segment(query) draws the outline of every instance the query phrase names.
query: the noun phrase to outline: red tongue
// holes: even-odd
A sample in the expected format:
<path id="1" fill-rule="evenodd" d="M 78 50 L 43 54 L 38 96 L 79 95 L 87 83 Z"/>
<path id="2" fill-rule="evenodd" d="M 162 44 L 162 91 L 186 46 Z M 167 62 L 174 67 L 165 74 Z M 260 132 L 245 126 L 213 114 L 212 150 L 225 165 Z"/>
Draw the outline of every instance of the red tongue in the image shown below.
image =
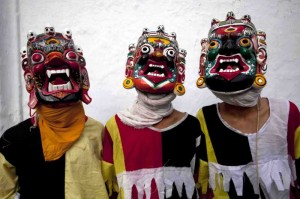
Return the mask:
<path id="1" fill-rule="evenodd" d="M 228 81 L 230 81 L 235 78 L 235 77 L 241 73 L 241 71 L 239 70 L 231 72 L 219 72 L 219 75 Z M 225 70 L 234 70 L 235 67 L 230 65 L 228 65 Z"/>
<path id="2" fill-rule="evenodd" d="M 58 77 L 56 78 L 52 81 L 51 82 L 52 85 L 56 85 L 65 84 L 68 82 L 63 79 L 59 77 Z"/>
<path id="3" fill-rule="evenodd" d="M 233 69 L 233 67 L 229 65 L 225 68 L 228 69 Z"/>

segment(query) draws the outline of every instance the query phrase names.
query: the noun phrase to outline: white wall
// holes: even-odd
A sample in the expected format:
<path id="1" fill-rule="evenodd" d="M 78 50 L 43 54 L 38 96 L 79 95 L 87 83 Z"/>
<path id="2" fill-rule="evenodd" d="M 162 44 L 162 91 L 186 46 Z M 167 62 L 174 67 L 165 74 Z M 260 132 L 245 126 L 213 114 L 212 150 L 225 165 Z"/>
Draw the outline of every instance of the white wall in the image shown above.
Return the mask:
<path id="1" fill-rule="evenodd" d="M 0 67 L 0 135 L 10 126 L 19 122 L 22 120 L 23 111 L 22 104 L 22 96 L 23 88 L 21 84 L 21 68 L 19 62 L 19 43 L 20 43 L 18 31 L 19 24 L 18 15 L 18 2 L 14 0 L 0 0 Z"/>
<path id="2" fill-rule="evenodd" d="M 262 94 L 264 96 L 291 99 L 300 109 L 300 58 L 300 26 L 298 20 L 300 16 L 300 0 L 294 0 L 171 0 L 156 1 L 144 0 L 49 0 L 1 0 L 1 46 L 0 50 L 1 66 L 1 130 L 6 129 L 20 120 L 29 116 L 29 110 L 27 106 L 28 96 L 22 80 L 23 86 L 18 90 L 18 73 L 20 76 L 21 66 L 16 58 L 17 45 L 26 46 L 26 34 L 29 29 L 41 34 L 45 25 L 49 23 L 59 32 L 69 27 L 72 31 L 75 43 L 83 48 L 91 83 L 90 95 L 93 99 L 92 103 L 86 107 L 86 113 L 103 123 L 117 112 L 129 106 L 134 102 L 136 94 L 134 90 L 125 90 L 122 86 L 124 75 L 128 44 L 135 43 L 145 27 L 156 29 L 158 25 L 163 24 L 167 32 L 176 32 L 180 47 L 187 50 L 186 80 L 185 85 L 187 91 L 185 96 L 175 98 L 174 105 L 179 110 L 195 114 L 201 106 L 207 105 L 218 101 L 207 88 L 201 90 L 196 88 L 195 83 L 198 77 L 198 66 L 200 51 L 200 39 L 207 36 L 212 17 L 224 20 L 228 11 L 233 11 L 238 19 L 245 14 L 250 14 L 257 29 L 262 29 L 267 33 L 268 53 L 268 70 L 266 76 L 268 83 Z M 20 9 L 20 27 L 16 26 L 18 18 L 14 12 L 14 5 Z M 21 100 L 23 111 L 19 111 L 18 100 Z M 20 37 L 15 33 L 18 28 Z M 18 99 L 22 92 L 24 93 L 22 98 Z M 9 112 L 3 112 L 2 109 L 8 109 Z M 2 29 L 4 23 L 6 29 Z M 16 112 L 16 116 L 11 115 Z"/>

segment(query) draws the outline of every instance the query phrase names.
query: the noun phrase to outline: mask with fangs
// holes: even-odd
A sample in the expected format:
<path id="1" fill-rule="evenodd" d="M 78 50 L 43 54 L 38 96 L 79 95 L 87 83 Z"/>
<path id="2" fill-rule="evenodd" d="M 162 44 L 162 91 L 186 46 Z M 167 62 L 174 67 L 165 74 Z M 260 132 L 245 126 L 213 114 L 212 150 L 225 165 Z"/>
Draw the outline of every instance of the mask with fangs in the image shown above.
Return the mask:
<path id="1" fill-rule="evenodd" d="M 165 32 L 164 27 L 165 26 L 159 25 L 157 31 L 149 31 L 149 29 L 145 28 L 136 45 L 133 44 L 129 45 L 129 52 L 127 58 L 126 69 L 125 74 L 126 78 L 123 83 L 123 86 L 128 89 L 134 87 L 143 92 L 156 94 L 173 92 L 178 95 L 182 95 L 185 93 L 185 89 L 183 85 L 185 77 L 185 63 L 186 51 L 182 49 L 179 49 L 176 39 L 176 34 L 174 33 L 169 34 Z"/>
<path id="2" fill-rule="evenodd" d="M 88 74 L 86 68 L 86 63 L 81 48 L 74 45 L 72 38 L 72 34 L 70 30 L 68 30 L 64 33 L 55 32 L 54 26 L 46 26 L 44 33 L 38 35 L 31 31 L 28 34 L 27 48 L 22 48 L 21 53 L 22 67 L 24 71 L 24 76 L 26 85 L 26 89 L 30 94 L 30 98 L 28 103 L 29 107 L 33 109 L 37 106 L 38 102 L 47 103 L 49 104 L 74 102 L 81 100 L 87 104 L 91 102 L 91 98 L 89 97 L 88 92 L 90 86 Z"/>
<path id="3" fill-rule="evenodd" d="M 207 38 L 201 40 L 202 51 L 200 56 L 199 77 L 196 84 L 200 89 L 206 86 L 213 91 L 223 93 L 238 93 L 247 90 L 253 86 L 260 88 L 264 87 L 266 84 L 266 80 L 263 74 L 266 72 L 267 66 L 266 62 L 267 58 L 266 44 L 265 40 L 267 35 L 262 31 L 257 31 L 254 25 L 251 21 L 251 17 L 246 15 L 240 19 L 236 19 L 233 12 L 229 12 L 225 21 L 220 21 L 216 19 L 212 19 L 211 28 Z"/>

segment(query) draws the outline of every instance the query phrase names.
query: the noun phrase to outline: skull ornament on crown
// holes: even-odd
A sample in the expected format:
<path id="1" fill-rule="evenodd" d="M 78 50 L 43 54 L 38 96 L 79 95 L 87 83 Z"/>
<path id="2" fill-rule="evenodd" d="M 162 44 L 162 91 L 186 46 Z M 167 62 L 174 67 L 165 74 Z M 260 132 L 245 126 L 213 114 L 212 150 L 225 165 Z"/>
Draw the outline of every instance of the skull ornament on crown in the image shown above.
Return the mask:
<path id="1" fill-rule="evenodd" d="M 88 92 L 90 86 L 89 82 L 88 73 L 86 69 L 86 65 L 81 48 L 74 45 L 72 38 L 72 34 L 70 30 L 67 30 L 63 33 L 55 32 L 54 27 L 50 26 L 45 27 L 44 33 L 38 35 L 31 31 L 27 35 L 28 42 L 27 43 L 27 47 L 22 48 L 21 53 L 22 65 L 26 85 L 26 89 L 30 94 L 28 106 L 34 110 L 40 100 L 44 103 L 63 103 L 81 100 L 87 104 L 91 102 L 91 98 L 89 97 Z"/>
<path id="2" fill-rule="evenodd" d="M 229 12 L 225 21 L 220 21 L 216 19 L 212 19 L 211 28 L 207 38 L 201 40 L 201 44 L 202 48 L 200 57 L 199 72 L 199 77 L 196 84 L 200 88 L 208 87 L 212 91 L 224 93 L 237 93 L 242 92 L 252 87 L 261 88 L 266 85 L 266 80 L 264 75 L 267 69 L 266 59 L 267 61 L 266 41 L 266 34 L 262 31 L 257 31 L 254 25 L 251 21 L 251 17 L 247 15 L 240 19 L 236 19 L 233 12 Z"/>
<path id="3" fill-rule="evenodd" d="M 126 78 L 123 83 L 124 88 L 129 89 L 134 87 L 143 92 L 156 94 L 173 92 L 177 95 L 182 95 L 185 93 L 185 89 L 183 85 L 185 77 L 185 63 L 186 51 L 178 48 L 178 44 L 176 40 L 176 34 L 174 33 L 169 34 L 165 32 L 164 27 L 165 26 L 159 25 L 157 31 L 150 31 L 146 28 L 144 29 L 142 34 L 138 40 L 137 45 L 131 44 L 129 46 L 129 51 L 127 59 L 125 74 Z"/>

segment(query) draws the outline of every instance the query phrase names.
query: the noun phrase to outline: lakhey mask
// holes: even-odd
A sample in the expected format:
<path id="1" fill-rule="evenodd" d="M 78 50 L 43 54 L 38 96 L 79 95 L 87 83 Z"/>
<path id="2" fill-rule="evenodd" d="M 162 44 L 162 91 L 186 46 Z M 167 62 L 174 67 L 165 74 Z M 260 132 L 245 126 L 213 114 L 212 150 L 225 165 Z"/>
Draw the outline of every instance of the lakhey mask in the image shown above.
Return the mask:
<path id="1" fill-rule="evenodd" d="M 28 41 L 27 44 L 27 49 L 23 48 L 21 51 L 22 67 L 24 71 L 24 76 L 26 84 L 26 89 L 30 94 L 28 106 L 33 109 L 37 106 L 38 101 L 45 103 L 69 102 L 81 100 L 87 104 L 91 102 L 91 98 L 89 97 L 88 92 L 90 85 L 87 71 L 85 67 L 86 63 L 83 57 L 82 49 L 74 44 L 71 31 L 67 30 L 63 33 L 55 32 L 54 27 L 50 26 L 44 28 L 44 34 L 37 35 L 30 30 L 27 36 Z"/>
<path id="2" fill-rule="evenodd" d="M 185 89 L 183 85 L 185 77 L 185 63 L 186 51 L 178 48 L 178 44 L 176 40 L 176 34 L 174 33 L 169 34 L 164 31 L 164 26 L 160 25 L 156 31 L 149 31 L 146 27 L 138 40 L 136 48 L 134 44 L 129 45 L 129 51 L 127 59 L 125 74 L 126 78 L 123 83 L 124 88 L 129 89 L 134 87 L 142 92 L 158 94 L 161 93 L 168 93 L 173 92 L 177 95 L 182 95 L 185 93 Z"/>
<path id="3" fill-rule="evenodd" d="M 261 88 L 266 85 L 266 80 L 264 75 L 267 69 L 266 59 L 267 61 L 266 41 L 265 43 L 266 35 L 263 31 L 257 31 L 254 25 L 251 21 L 251 17 L 247 15 L 240 19 L 236 19 L 233 12 L 229 12 L 225 21 L 220 21 L 216 19 L 212 19 L 211 27 L 207 39 L 202 39 L 201 42 L 202 49 L 200 58 L 199 77 L 196 84 L 200 88 L 208 87 L 212 91 L 224 93 L 237 93 L 242 92 L 252 87 Z"/>

